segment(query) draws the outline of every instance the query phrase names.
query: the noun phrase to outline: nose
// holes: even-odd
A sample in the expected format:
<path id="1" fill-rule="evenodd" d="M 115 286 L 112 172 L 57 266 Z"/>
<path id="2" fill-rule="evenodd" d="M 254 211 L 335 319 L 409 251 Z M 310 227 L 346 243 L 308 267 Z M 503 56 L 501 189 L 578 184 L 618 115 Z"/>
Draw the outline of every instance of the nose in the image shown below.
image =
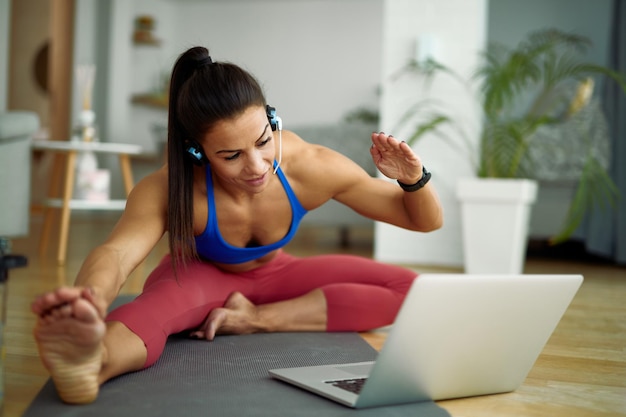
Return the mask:
<path id="1" fill-rule="evenodd" d="M 264 174 L 267 169 L 267 165 L 263 157 L 263 153 L 258 151 L 252 153 L 248 161 L 247 167 L 249 172 L 254 175 L 258 175 L 259 176 Z"/>

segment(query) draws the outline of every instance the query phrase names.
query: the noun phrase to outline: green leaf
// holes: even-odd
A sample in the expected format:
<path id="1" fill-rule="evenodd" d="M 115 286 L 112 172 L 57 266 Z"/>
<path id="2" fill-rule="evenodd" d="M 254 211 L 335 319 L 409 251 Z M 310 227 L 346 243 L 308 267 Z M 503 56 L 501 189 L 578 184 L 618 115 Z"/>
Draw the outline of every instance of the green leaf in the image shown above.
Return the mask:
<path id="1" fill-rule="evenodd" d="M 550 244 L 557 244 L 566 241 L 577 229 L 584 219 L 587 213 L 591 212 L 595 209 L 605 210 L 614 209 L 620 198 L 619 190 L 616 185 L 608 174 L 595 157 L 589 156 L 586 161 L 572 201 L 568 210 L 563 226 L 557 235 L 549 239 Z"/>
<path id="2" fill-rule="evenodd" d="M 407 141 L 409 145 L 413 144 L 427 133 L 434 131 L 441 125 L 450 122 L 450 118 L 444 115 L 436 115 L 430 120 L 424 123 L 418 124 L 415 129 L 413 134 L 411 135 Z"/>

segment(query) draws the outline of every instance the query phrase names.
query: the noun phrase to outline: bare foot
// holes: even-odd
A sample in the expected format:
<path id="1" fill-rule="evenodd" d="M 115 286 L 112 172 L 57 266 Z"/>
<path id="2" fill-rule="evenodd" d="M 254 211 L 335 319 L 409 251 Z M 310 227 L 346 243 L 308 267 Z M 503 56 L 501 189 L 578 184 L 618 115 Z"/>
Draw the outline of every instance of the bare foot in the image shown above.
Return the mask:
<path id="1" fill-rule="evenodd" d="M 34 312 L 39 312 L 39 318 L 34 330 L 34 334 L 43 363 L 50 373 L 61 399 L 67 403 L 78 404 L 93 402 L 98 395 L 99 385 L 98 376 L 102 366 L 103 350 L 103 339 L 105 332 L 105 325 L 96 308 L 92 303 L 84 298 L 79 297 L 55 306 L 46 308 L 33 308 Z"/>
<path id="2" fill-rule="evenodd" d="M 223 307 L 212 310 L 205 321 L 200 328 L 192 332 L 191 336 L 197 338 L 211 340 L 218 334 L 248 334 L 257 332 L 261 329 L 256 324 L 258 321 L 258 312 L 257 307 L 239 292 L 233 292 L 226 300 Z"/>

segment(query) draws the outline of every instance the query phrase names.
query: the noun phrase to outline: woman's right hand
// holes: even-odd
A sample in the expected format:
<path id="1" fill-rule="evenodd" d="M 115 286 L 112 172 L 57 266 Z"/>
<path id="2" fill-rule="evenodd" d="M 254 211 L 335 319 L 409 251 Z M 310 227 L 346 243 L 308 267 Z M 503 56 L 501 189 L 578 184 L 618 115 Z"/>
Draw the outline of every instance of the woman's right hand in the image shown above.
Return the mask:
<path id="1" fill-rule="evenodd" d="M 36 297 L 31 304 L 31 311 L 42 318 L 54 314 L 65 306 L 80 298 L 87 300 L 96 307 L 101 318 L 105 318 L 107 307 L 105 301 L 96 295 L 95 291 L 91 288 L 87 287 L 61 287 Z"/>

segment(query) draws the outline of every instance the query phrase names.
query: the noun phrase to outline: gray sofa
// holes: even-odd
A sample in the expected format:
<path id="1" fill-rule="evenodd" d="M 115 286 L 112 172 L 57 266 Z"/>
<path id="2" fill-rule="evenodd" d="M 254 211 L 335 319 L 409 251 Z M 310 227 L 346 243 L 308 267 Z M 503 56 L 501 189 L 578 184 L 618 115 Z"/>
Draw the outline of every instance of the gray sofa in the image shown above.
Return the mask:
<path id="1" fill-rule="evenodd" d="M 29 210 L 31 187 L 31 143 L 32 137 L 39 127 L 39 119 L 36 113 L 25 111 L 0 112 L 0 238 L 18 237 L 27 235 L 29 230 Z"/>

